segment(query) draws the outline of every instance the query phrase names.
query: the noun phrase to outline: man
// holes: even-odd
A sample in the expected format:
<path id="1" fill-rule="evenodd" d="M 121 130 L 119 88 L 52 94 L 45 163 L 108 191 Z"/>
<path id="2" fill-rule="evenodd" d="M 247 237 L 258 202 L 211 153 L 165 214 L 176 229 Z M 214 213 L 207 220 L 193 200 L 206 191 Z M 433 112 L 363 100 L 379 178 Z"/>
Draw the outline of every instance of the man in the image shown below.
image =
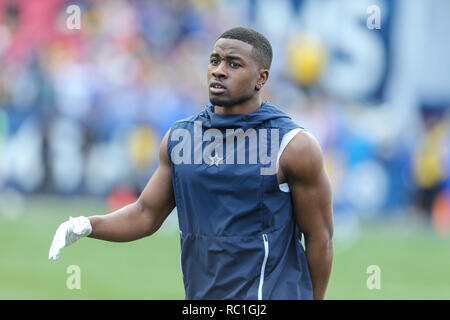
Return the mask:
<path id="1" fill-rule="evenodd" d="M 261 100 L 260 91 L 268 79 L 272 56 L 272 47 L 263 35 L 249 28 L 233 28 L 222 34 L 215 43 L 210 58 L 207 74 L 210 103 L 199 113 L 187 119 L 177 121 L 162 139 L 159 156 L 159 165 L 137 201 L 115 212 L 105 215 L 71 218 L 58 228 L 49 255 L 49 259 L 57 259 L 61 249 L 83 236 L 110 241 L 132 241 L 152 234 L 157 231 L 171 211 L 177 206 L 181 241 L 181 264 L 187 299 L 324 299 L 330 273 L 333 253 L 332 242 L 333 225 L 331 187 L 323 164 L 322 151 L 314 137 L 293 122 L 288 115 L 269 103 Z M 302 233 L 305 238 L 305 251 L 301 243 Z"/>

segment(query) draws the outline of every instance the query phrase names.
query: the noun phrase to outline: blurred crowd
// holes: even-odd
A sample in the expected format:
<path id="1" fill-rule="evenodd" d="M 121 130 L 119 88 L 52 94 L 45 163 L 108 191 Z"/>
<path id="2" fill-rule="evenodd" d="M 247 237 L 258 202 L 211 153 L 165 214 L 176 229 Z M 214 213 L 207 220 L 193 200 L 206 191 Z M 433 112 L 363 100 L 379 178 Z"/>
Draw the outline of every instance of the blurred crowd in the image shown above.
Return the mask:
<path id="1" fill-rule="evenodd" d="M 157 166 L 160 139 L 174 122 L 201 110 L 207 103 L 206 70 L 210 51 L 219 34 L 233 26 L 249 26 L 265 34 L 274 46 L 274 60 L 269 80 L 263 91 L 263 97 L 283 109 L 317 137 L 323 148 L 334 191 L 335 212 L 355 212 L 367 218 L 416 212 L 432 217 L 439 229 L 450 230 L 450 126 L 450 43 L 444 37 L 450 30 L 449 18 L 450 4 L 445 1 L 341 1 L 308 1 L 296 0 L 274 1 L 262 0 L 232 1 L 195 0 L 185 1 L 102 0 L 92 1 L 37 0 L 0 0 L 0 190 L 15 190 L 24 194 L 47 193 L 63 195 L 84 194 L 104 196 L 122 190 L 139 193 Z M 381 28 L 371 29 L 365 21 L 376 13 L 365 10 L 372 4 L 378 5 L 381 12 Z M 81 28 L 70 29 L 67 23 L 74 13 L 67 9 L 71 4 L 80 8 Z"/>

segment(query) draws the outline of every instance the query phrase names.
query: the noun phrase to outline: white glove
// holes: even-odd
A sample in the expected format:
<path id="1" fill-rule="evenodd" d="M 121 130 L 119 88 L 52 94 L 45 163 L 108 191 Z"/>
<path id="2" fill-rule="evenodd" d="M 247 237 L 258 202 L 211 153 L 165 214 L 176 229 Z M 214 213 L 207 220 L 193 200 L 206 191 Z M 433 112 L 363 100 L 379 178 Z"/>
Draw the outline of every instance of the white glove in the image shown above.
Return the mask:
<path id="1" fill-rule="evenodd" d="M 68 221 L 63 222 L 58 228 L 53 239 L 49 253 L 49 259 L 54 260 L 58 259 L 62 249 L 70 245 L 76 241 L 81 238 L 89 235 L 92 231 L 92 227 L 90 223 L 89 219 L 83 216 L 81 216 L 74 218 L 70 217 Z"/>

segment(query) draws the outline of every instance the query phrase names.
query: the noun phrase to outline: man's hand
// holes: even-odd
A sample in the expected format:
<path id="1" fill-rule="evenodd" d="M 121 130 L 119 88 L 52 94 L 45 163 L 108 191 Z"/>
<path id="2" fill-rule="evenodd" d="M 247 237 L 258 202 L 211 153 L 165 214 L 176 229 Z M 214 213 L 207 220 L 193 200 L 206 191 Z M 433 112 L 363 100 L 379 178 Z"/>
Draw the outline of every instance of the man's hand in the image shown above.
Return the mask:
<path id="1" fill-rule="evenodd" d="M 75 218 L 70 217 L 68 221 L 63 222 L 58 228 L 53 239 L 49 253 L 49 259 L 54 260 L 58 259 L 62 249 L 70 245 L 79 239 L 83 237 L 87 236 L 92 232 L 92 228 L 89 219 L 83 216 L 80 216 Z"/>

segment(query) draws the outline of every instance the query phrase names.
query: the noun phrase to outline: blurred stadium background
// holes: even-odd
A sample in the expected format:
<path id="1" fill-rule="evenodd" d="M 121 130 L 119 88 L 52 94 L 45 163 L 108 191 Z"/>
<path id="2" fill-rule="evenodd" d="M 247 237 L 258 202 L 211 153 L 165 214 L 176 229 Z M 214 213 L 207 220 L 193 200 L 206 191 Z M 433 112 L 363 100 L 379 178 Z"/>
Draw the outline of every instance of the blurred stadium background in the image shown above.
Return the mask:
<path id="1" fill-rule="evenodd" d="M 278 105 L 317 137 L 323 148 L 334 191 L 335 239 L 335 257 L 327 299 L 450 299 L 450 293 L 450 107 L 450 2 L 446 0 L 359 1 L 339 0 L 317 1 L 305 0 L 147 1 L 131 0 L 75 1 L 53 0 L 0 0 L 0 299 L 184 299 L 184 293 L 179 266 L 179 242 L 176 212 L 172 213 L 157 235 L 133 242 L 116 244 L 85 238 L 65 251 L 57 262 L 46 260 L 56 227 L 70 216 L 106 213 L 135 200 L 157 165 L 157 152 L 162 136 L 174 121 L 199 111 L 207 102 L 206 69 L 211 48 L 218 35 L 232 26 L 249 26 L 265 34 L 274 46 L 274 59 L 269 81 L 263 91 L 264 98 Z M 69 265 L 79 265 L 81 272 L 81 290 L 69 290 L 66 286 Z M 369 265 L 378 265 L 381 271 L 381 289 L 369 290 L 366 285 Z M 71 14 L 65 10 L 75 3 L 81 10 L 81 29 L 70 30 L 66 23 Z M 367 28 L 373 12 L 367 10 L 370 5 L 379 6 L 381 29 Z"/>

